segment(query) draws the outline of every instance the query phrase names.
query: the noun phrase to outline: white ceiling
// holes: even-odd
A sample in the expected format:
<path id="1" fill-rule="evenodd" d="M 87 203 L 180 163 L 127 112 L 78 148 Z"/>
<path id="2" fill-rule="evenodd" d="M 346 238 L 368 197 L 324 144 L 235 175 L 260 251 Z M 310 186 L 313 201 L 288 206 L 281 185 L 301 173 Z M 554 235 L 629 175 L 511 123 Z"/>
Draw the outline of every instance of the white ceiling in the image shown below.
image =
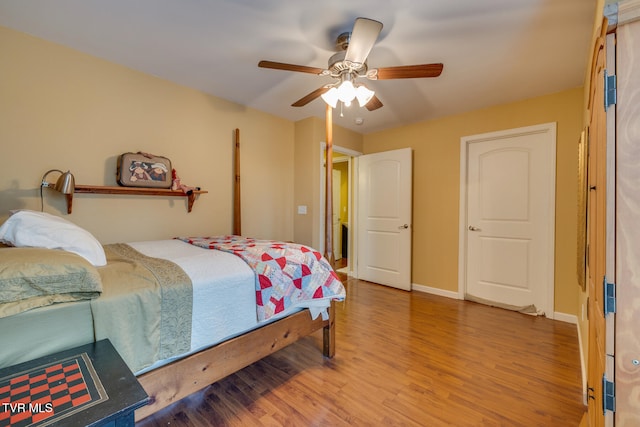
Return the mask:
<path id="1" fill-rule="evenodd" d="M 295 121 L 311 116 L 324 118 L 325 106 L 320 98 L 303 107 L 291 107 L 292 102 L 333 80 L 310 74 L 257 68 L 260 59 L 324 68 L 333 52 L 337 35 L 352 28 L 354 19 L 360 16 L 382 21 L 384 27 L 368 59 L 369 68 L 444 62 L 442 76 L 435 78 L 374 81 L 365 81 L 385 106 L 372 112 L 355 105 L 344 110 L 344 117 L 335 116 L 334 123 L 365 133 L 580 87 L 583 83 L 590 47 L 596 0 L 86 0 L 0 0 L 0 25 L 28 33 L 244 105 Z M 365 120 L 361 126 L 354 123 L 357 116 Z"/>

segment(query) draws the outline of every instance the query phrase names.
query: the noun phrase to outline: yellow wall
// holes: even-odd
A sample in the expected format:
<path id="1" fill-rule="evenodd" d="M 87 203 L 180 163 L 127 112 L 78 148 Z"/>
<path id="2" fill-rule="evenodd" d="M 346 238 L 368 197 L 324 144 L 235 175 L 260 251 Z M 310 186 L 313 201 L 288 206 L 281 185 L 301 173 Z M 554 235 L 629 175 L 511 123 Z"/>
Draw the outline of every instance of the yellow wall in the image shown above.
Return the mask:
<path id="1" fill-rule="evenodd" d="M 320 157 L 318 143 L 322 140 L 320 136 L 325 124 L 314 118 L 309 118 L 295 123 L 295 143 L 294 158 L 296 166 L 294 185 L 294 206 L 295 210 L 294 231 L 294 241 L 318 248 L 312 243 L 320 241 L 318 234 L 320 219 L 319 201 L 320 197 L 320 169 L 319 162 Z M 306 206 L 308 214 L 297 214 L 297 206 Z"/>
<path id="2" fill-rule="evenodd" d="M 557 121 L 556 219 L 555 270 L 555 311 L 568 314 L 577 314 L 576 241 L 577 219 L 576 215 L 577 195 L 577 143 L 582 128 L 583 88 L 576 89 L 515 103 L 493 107 L 367 135 L 364 139 L 364 152 L 370 153 L 407 147 L 412 147 L 414 156 L 413 236 L 412 283 L 454 292 L 458 290 L 458 223 L 459 213 L 460 139 L 465 136 Z"/>
<path id="3" fill-rule="evenodd" d="M 0 136 L 2 167 L 0 178 L 0 222 L 6 218 L 8 209 L 25 208 L 40 210 L 39 183 L 44 172 L 52 168 L 72 170 L 78 184 L 115 185 L 116 157 L 124 151 L 144 151 L 169 157 L 185 184 L 201 187 L 210 192 L 200 196 L 188 215 L 184 199 L 153 197 L 75 195 L 72 214 L 64 217 L 90 230 L 103 243 L 232 232 L 233 132 L 235 128 L 241 129 L 242 220 L 243 234 L 257 237 L 289 240 L 293 239 L 293 189 L 294 123 L 251 109 L 39 39 L 0 26 Z M 61 195 L 51 190 L 45 190 L 45 212 L 63 215 L 65 211 Z"/>

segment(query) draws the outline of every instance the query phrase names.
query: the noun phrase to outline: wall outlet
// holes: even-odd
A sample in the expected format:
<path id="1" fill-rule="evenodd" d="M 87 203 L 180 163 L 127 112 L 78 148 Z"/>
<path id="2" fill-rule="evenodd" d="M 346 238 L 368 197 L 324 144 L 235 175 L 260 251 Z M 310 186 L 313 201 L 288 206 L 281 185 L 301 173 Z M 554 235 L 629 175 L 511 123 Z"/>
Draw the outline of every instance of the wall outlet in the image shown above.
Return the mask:
<path id="1" fill-rule="evenodd" d="M 297 208 L 297 213 L 301 215 L 306 215 L 307 213 L 307 206 L 305 205 L 299 205 Z"/>

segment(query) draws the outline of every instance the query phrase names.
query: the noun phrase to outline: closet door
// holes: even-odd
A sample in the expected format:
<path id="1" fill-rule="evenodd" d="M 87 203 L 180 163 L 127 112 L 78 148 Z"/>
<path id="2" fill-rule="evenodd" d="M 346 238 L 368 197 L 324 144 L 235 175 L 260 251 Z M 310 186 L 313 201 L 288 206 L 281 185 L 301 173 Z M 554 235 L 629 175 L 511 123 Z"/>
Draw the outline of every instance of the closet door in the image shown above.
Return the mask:
<path id="1" fill-rule="evenodd" d="M 605 426 L 605 418 L 603 408 L 603 379 L 607 363 L 606 348 L 606 323 L 604 314 L 603 289 L 606 267 L 606 229 L 607 171 L 606 154 L 607 144 L 606 113 L 604 105 L 604 76 L 606 69 L 606 36 L 607 20 L 602 25 L 603 31 L 596 41 L 591 78 L 591 91 L 589 105 L 590 112 L 587 177 L 589 191 L 587 197 L 587 270 L 589 330 L 587 386 L 588 384 L 588 410 L 590 427 Z"/>

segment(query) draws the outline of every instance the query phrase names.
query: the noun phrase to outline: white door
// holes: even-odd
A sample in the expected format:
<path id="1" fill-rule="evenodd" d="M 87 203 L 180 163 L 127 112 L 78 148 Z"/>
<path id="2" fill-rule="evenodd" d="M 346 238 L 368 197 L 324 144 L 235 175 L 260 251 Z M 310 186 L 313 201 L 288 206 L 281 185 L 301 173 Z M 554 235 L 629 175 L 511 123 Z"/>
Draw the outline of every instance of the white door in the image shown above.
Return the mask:
<path id="1" fill-rule="evenodd" d="M 358 161 L 358 191 L 357 216 L 358 220 L 357 245 L 357 273 L 359 279 L 395 287 L 406 290 L 411 290 L 411 241 L 412 187 L 412 152 L 410 148 L 359 156 Z"/>
<path id="2" fill-rule="evenodd" d="M 555 123 L 536 126 L 463 138 L 463 149 L 467 149 L 466 227 L 463 231 L 466 236 L 466 295 L 518 307 L 534 305 L 538 313 L 546 313 L 552 317 L 553 311 L 555 201 Z"/>
<path id="3" fill-rule="evenodd" d="M 333 211 L 333 237 L 334 255 L 334 259 L 338 260 L 342 258 L 341 241 L 341 224 L 340 219 L 341 197 L 341 171 L 333 169 L 333 181 L 332 185 L 333 197 L 332 205 Z"/>

